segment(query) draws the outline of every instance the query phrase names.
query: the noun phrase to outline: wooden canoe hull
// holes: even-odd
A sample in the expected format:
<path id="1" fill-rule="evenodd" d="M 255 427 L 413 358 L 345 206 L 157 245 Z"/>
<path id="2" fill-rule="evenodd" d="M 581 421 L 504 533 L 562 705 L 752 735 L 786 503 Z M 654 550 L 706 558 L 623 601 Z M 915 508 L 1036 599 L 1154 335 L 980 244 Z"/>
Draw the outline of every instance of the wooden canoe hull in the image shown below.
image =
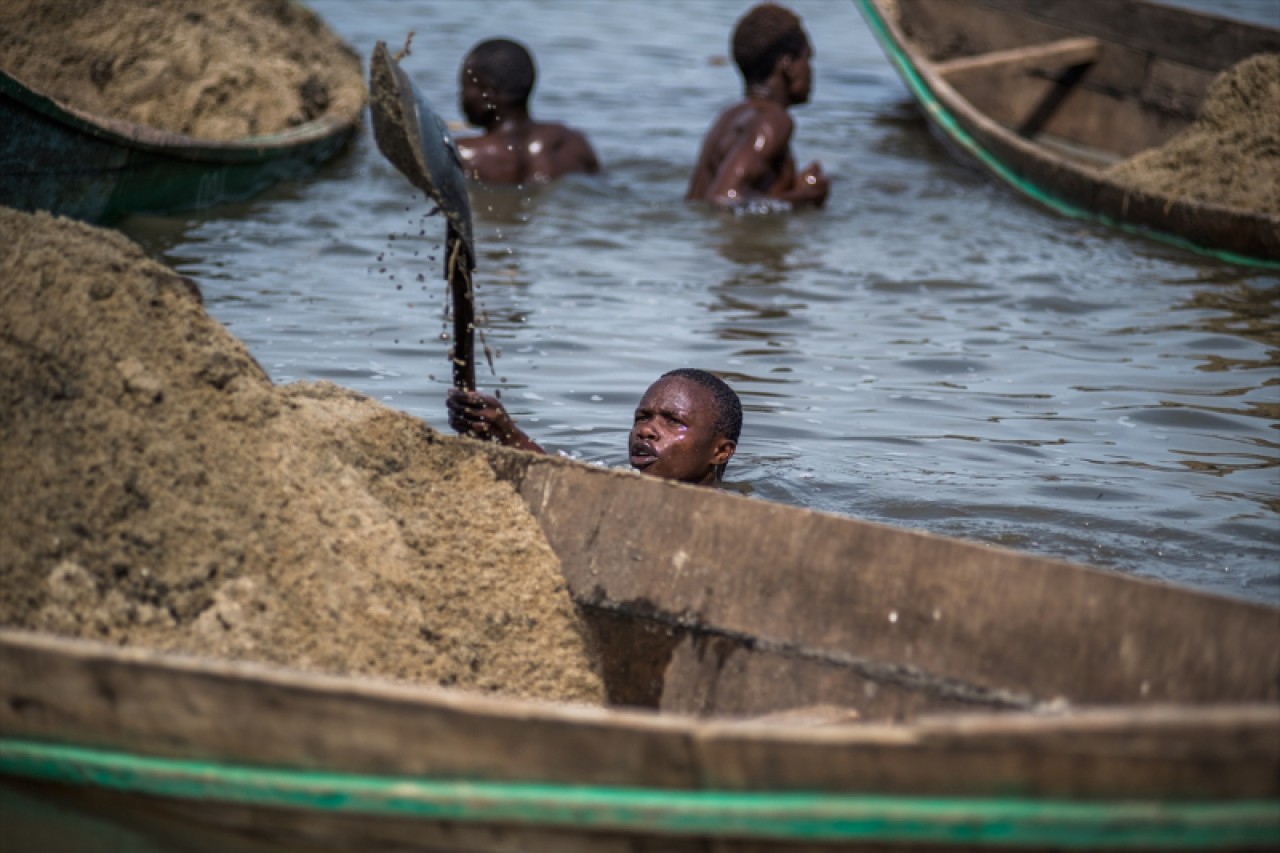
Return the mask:
<path id="1" fill-rule="evenodd" d="M 342 835 L 283 845 L 283 849 L 354 849 L 355 840 L 419 837 L 408 849 L 444 849 L 455 834 L 479 850 L 554 849 L 561 838 L 610 839 L 621 846 L 659 839 L 856 846 L 906 842 L 968 847 L 970 842 L 999 839 L 1038 849 L 1056 839 L 1164 847 L 1199 836 L 1206 847 L 1239 846 L 1280 829 L 1280 711 L 1273 704 L 1095 710 L 1071 714 L 947 715 L 900 725 L 825 725 L 782 719 L 716 721 L 639 712 L 539 705 L 222 663 L 182 660 L 10 633 L 0 649 L 6 704 L 0 727 L 0 779 L 15 796 L 93 820 L 109 820 L 151 837 L 177 833 L 208 840 L 209 850 L 224 839 L 290 838 L 293 827 L 320 826 Z"/>
<path id="2" fill-rule="evenodd" d="M 243 200 L 280 181 L 303 177 L 344 149 L 359 128 L 359 113 L 316 120 L 285 133 L 226 143 L 213 143 L 89 115 L 52 100 L 0 71 L 0 125 L 6 128 L 0 139 L 0 204 L 27 211 L 42 210 L 95 223 L 108 223 L 131 213 L 168 213 L 201 208 L 228 201 Z"/>
<path id="3" fill-rule="evenodd" d="M 1022 0 L 894 0 L 898 13 L 891 13 L 889 0 L 854 0 L 935 130 L 951 148 L 1027 197 L 1062 214 L 1092 220 L 1238 263 L 1280 267 L 1280 216 L 1126 188 L 1105 176 L 1098 166 L 1162 144 L 1193 121 L 1205 91 L 1216 74 L 1254 53 L 1280 51 L 1280 31 L 1144 2 L 1035 3 Z M 1068 42 L 1075 38 L 1096 43 L 1095 59 L 1072 63 Z M 1017 51 L 1041 55 L 1042 62 L 1018 62 Z M 1095 162 L 1062 151 L 1088 152 Z"/>
<path id="4" fill-rule="evenodd" d="M 866 848 L 903 843 L 958 849 L 998 840 L 1027 850 L 1059 846 L 1250 847 L 1280 830 L 1280 610 L 1003 550 L 475 444 L 537 516 L 596 635 L 613 702 L 651 708 L 591 708 L 526 702 L 227 662 L 187 659 L 12 631 L 0 632 L 0 783 L 28 832 L 70 835 L 101 820 L 151 840 L 182 836 L 184 849 L 355 849 L 369 844 L 424 850 L 728 850 Z"/>
<path id="5" fill-rule="evenodd" d="M 559 557 L 572 593 L 602 634 L 632 626 L 613 658 L 605 641 L 606 679 L 628 665 L 635 671 L 609 684 L 613 701 L 702 715 L 759 714 L 818 703 L 854 708 L 866 719 L 902 719 L 916 713 L 949 710 L 1027 710 L 1062 701 L 1075 705 L 1280 701 L 1280 645 L 1267 642 L 1280 635 L 1280 610 L 1265 605 L 1229 599 L 1028 554 L 841 517 L 503 449 L 484 447 L 498 475 L 516 486 Z M 652 673 L 647 700 L 628 701 L 616 691 L 642 688 L 644 667 Z"/>

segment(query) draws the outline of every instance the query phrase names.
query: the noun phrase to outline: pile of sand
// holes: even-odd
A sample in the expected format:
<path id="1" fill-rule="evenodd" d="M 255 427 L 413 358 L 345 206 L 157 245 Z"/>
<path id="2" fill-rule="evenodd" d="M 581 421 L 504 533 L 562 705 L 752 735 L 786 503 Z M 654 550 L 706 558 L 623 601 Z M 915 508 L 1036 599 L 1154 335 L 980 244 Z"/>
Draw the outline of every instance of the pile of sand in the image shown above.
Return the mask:
<path id="1" fill-rule="evenodd" d="M 1148 192 L 1280 215 L 1280 54 L 1259 54 L 1244 60 L 1222 74 L 1211 84 L 1197 121 L 1162 147 L 1145 151 L 1107 170 L 1106 176 L 1120 184 Z"/>
<path id="2" fill-rule="evenodd" d="M 0 624 L 194 654 L 268 662 L 333 673 L 357 673 L 541 698 L 602 702 L 603 692 L 554 556 L 520 498 L 460 439 L 439 436 L 419 421 L 328 383 L 275 387 L 239 341 L 204 313 L 198 289 L 115 232 L 0 208 L 0 553 Z"/>
<path id="3" fill-rule="evenodd" d="M 294 0 L 168 0 L 162 3 L 141 3 L 129 0 L 6 0 L 0 4 L 0 67 L 35 89 L 83 111 L 208 140 L 228 140 L 273 133 L 328 114 L 347 117 L 365 101 L 360 59 L 313 13 Z"/>

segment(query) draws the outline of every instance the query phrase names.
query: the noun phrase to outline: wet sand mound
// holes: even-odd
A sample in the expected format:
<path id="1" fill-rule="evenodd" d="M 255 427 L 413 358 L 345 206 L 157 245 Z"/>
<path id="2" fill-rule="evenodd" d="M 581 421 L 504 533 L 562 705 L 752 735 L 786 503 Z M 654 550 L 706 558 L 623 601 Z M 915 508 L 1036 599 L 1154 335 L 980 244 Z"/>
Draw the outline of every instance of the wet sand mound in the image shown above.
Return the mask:
<path id="1" fill-rule="evenodd" d="M 116 233 L 40 214 L 0 210 L 0 502 L 0 624 L 207 656 L 253 660 L 333 673 L 373 675 L 539 698 L 600 701 L 603 694 L 554 556 L 522 500 L 458 439 L 440 436 L 415 419 L 328 383 L 275 387 L 240 342 L 204 312 L 197 288 Z"/>
<path id="2" fill-rule="evenodd" d="M 1280 216 L 1280 54 L 1259 54 L 1244 60 L 1215 79 L 1208 90 L 1198 121 L 1160 148 L 1145 151 L 1109 169 L 1105 175 L 1119 184 L 1159 195 L 1190 199 Z"/>
<path id="3" fill-rule="evenodd" d="M 359 58 L 313 13 L 293 0 L 168 0 L 164 3 L 146 4 L 121 0 L 8 0 L 0 5 L 0 68 L 57 100 L 87 112 L 213 141 L 274 133 L 326 115 L 349 116 L 365 99 Z"/>

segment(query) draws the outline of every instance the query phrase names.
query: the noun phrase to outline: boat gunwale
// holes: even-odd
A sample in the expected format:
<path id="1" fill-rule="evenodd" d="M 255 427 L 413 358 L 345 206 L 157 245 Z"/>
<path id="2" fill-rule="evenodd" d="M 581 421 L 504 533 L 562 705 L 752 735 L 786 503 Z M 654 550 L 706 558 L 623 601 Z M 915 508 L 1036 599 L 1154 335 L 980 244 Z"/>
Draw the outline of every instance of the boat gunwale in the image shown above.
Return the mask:
<path id="1" fill-rule="evenodd" d="M 1049 731 L 1092 731 L 1126 723 L 1136 717 L 1157 728 L 1176 728 L 1188 723 L 1216 723 L 1225 719 L 1280 723 L 1280 703 L 1264 701 L 1234 701 L 1129 705 L 1051 706 L 1030 710 L 923 713 L 910 722 L 858 721 L 819 725 L 791 722 L 774 715 L 708 717 L 635 708 L 501 696 L 451 687 L 410 683 L 369 675 L 340 675 L 246 660 L 226 659 L 128 646 L 13 627 L 0 627 L 0 651 L 24 650 L 44 656 L 75 659 L 91 666 L 104 664 L 158 670 L 225 681 L 261 681 L 329 695 L 356 694 L 395 704 L 427 705 L 479 715 L 555 720 L 583 724 L 620 723 L 663 732 L 760 734 L 830 743 L 842 742 L 907 744 L 932 737 L 1007 734 L 1029 737 Z M 0 716 L 0 735 L 6 731 Z"/>
<path id="2" fill-rule="evenodd" d="M 275 753 L 247 749 L 240 755 L 209 752 L 215 741 L 198 707 L 175 706 L 155 712 L 165 721 L 137 720 L 121 707 L 122 688 L 171 690 L 183 696 L 250 696 L 263 703 L 253 718 L 289 716 L 290 708 L 332 701 L 410 721 L 427 738 L 453 726 L 489 727 L 494 735 L 540 732 L 539 739 L 578 736 L 628 739 L 631 758 L 579 755 L 580 768 L 560 777 L 509 765 L 512 755 L 502 751 L 502 762 L 488 764 L 463 755 L 451 773 L 429 758 L 439 778 L 516 782 L 620 784 L 614 765 L 632 764 L 630 772 L 647 777 L 644 787 L 703 788 L 711 782 L 705 768 L 661 764 L 682 751 L 709 756 L 802 748 L 816 755 L 868 751 L 879 754 L 997 754 L 1035 746 L 1071 760 L 1150 760 L 1255 762 L 1280 768 L 1280 702 L 1221 702 L 1066 707 L 1052 710 L 923 714 L 905 722 L 847 721 L 831 724 L 796 722 L 786 716 L 704 717 L 647 710 L 500 697 L 446 687 L 400 683 L 375 677 L 325 674 L 260 663 L 197 657 L 0 627 L 0 696 L 0 737 L 128 752 L 157 759 L 222 760 L 287 769 L 399 775 L 420 775 L 423 770 L 398 753 L 390 759 L 399 769 L 387 768 L 385 756 L 365 763 L 363 744 L 344 756 L 330 755 L 304 731 L 287 731 L 304 746 L 284 745 Z M 760 790 L 754 771 L 739 766 L 730 776 L 733 790 Z M 949 781 L 933 794 L 973 795 L 978 792 Z M 810 783 L 797 786 L 773 779 L 776 789 L 825 789 Z M 50 673 L 53 684 L 37 684 L 23 674 Z M 547 744 L 534 744 L 528 762 L 535 766 Z M 1272 780 L 1262 793 L 1280 794 L 1280 780 Z"/>

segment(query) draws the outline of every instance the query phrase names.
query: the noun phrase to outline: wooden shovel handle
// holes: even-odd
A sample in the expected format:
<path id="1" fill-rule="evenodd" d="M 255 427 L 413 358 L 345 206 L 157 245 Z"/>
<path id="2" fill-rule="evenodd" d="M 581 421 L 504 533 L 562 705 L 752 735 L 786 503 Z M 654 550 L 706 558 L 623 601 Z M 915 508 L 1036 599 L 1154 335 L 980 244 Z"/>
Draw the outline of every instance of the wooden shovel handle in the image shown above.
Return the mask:
<path id="1" fill-rule="evenodd" d="M 447 230 L 446 245 L 446 275 L 448 279 L 453 309 L 454 331 L 450 356 L 454 386 L 464 390 L 476 390 L 474 353 L 475 321 L 474 293 L 472 285 L 472 262 L 464 242 L 450 225 Z"/>

